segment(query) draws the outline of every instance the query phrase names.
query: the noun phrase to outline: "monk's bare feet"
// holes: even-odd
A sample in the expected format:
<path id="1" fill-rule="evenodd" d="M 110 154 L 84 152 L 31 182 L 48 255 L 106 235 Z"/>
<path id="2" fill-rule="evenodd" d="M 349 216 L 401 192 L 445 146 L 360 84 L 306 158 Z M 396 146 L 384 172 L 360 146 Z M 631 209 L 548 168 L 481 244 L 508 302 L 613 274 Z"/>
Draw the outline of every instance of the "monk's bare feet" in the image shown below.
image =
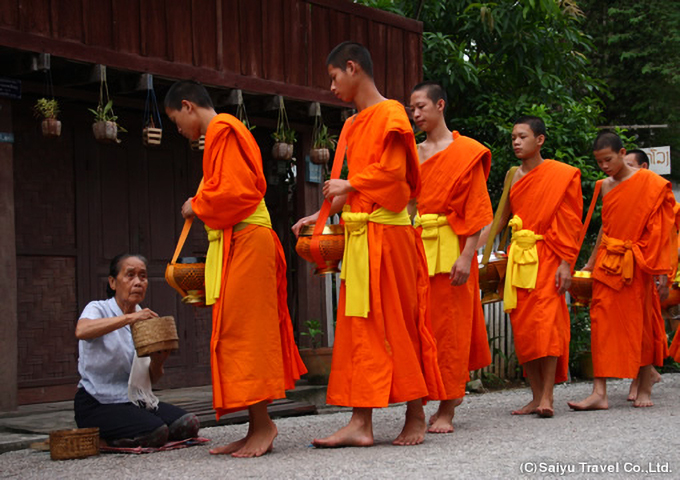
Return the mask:
<path id="1" fill-rule="evenodd" d="M 632 405 L 636 408 L 643 408 L 655 406 L 651 399 L 650 395 L 643 394 L 639 392 L 637 397 Z"/>
<path id="2" fill-rule="evenodd" d="M 634 401 L 637 399 L 639 382 L 638 378 L 634 378 L 632 382 L 630 387 L 628 396 L 626 401 Z M 657 383 L 661 381 L 661 375 L 655 368 L 651 368 L 651 379 L 652 385 Z"/>
<path id="3" fill-rule="evenodd" d="M 604 410 L 608 410 L 608 401 L 607 397 L 603 397 L 599 395 L 595 394 L 591 394 L 590 396 L 580 402 L 568 402 L 568 406 L 572 409 L 576 411 Z"/>
<path id="4" fill-rule="evenodd" d="M 352 416 L 348 425 L 342 428 L 330 436 L 320 439 L 313 439 L 312 444 L 318 448 L 332 448 L 352 446 L 359 447 L 365 447 L 372 446 L 374 442 L 372 426 L 372 410 L 363 408 L 355 408 Z"/>
<path id="5" fill-rule="evenodd" d="M 247 436 L 239 440 L 228 444 L 224 446 L 217 447 L 209 450 L 209 453 L 213 455 L 229 454 L 233 453 L 242 448 L 245 444 L 248 437 Z"/>
<path id="6" fill-rule="evenodd" d="M 534 400 L 533 400 L 520 409 L 512 411 L 512 415 L 527 415 L 531 414 L 536 413 L 536 409 L 538 408 L 539 402 Z"/>
<path id="7" fill-rule="evenodd" d="M 457 399 L 445 400 L 441 402 L 438 411 L 430 417 L 428 432 L 433 433 L 451 433 L 454 431 L 453 420 L 455 412 L 455 408 L 463 402 L 463 398 L 459 398 Z"/>
<path id="8" fill-rule="evenodd" d="M 422 410 L 422 402 L 419 407 L 410 403 L 407 409 L 404 426 L 400 434 L 392 443 L 393 445 L 406 446 L 418 445 L 423 442 L 427 428 L 424 411 Z"/>
<path id="9" fill-rule="evenodd" d="M 272 451 L 274 438 L 279 434 L 276 426 L 272 421 L 268 425 L 262 426 L 253 429 L 245 439 L 245 443 L 237 450 L 230 454 L 234 457 L 245 458 L 258 457 Z"/>
<path id="10" fill-rule="evenodd" d="M 547 400 L 540 403 L 538 407 L 536 408 L 536 412 L 540 418 L 550 418 L 554 416 L 554 411 L 552 401 L 547 401 Z"/>

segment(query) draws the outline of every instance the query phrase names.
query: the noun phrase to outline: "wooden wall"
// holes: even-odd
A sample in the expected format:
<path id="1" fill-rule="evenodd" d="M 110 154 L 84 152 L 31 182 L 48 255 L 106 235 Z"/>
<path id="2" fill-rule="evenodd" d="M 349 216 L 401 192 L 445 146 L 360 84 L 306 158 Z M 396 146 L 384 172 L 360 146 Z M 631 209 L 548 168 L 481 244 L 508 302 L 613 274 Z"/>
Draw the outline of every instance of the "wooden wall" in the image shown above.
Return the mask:
<path id="1" fill-rule="evenodd" d="M 3 0 L 0 4 L 0 45 L 27 50 L 44 52 L 63 57 L 175 78 L 193 78 L 210 85 L 234 87 L 257 93 L 280 94 L 293 98 L 340 104 L 328 91 L 329 82 L 324 60 L 332 47 L 344 40 L 355 40 L 367 46 L 374 57 L 376 84 L 387 97 L 406 100 L 410 88 L 422 78 L 422 23 L 341 0 Z"/>

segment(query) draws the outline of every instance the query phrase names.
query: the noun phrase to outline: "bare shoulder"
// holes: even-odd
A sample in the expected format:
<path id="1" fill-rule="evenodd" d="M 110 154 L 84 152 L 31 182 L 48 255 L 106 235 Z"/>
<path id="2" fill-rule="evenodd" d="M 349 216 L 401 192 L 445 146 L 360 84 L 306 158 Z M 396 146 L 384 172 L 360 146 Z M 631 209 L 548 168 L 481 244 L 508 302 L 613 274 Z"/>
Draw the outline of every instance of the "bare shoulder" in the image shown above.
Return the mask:
<path id="1" fill-rule="evenodd" d="M 417 145 L 417 150 L 420 162 L 421 163 L 425 162 L 429 158 L 432 156 L 433 152 L 432 153 L 433 146 L 426 140 Z"/>
<path id="2" fill-rule="evenodd" d="M 603 180 L 602 187 L 601 186 L 602 194 L 603 196 L 610 192 L 618 183 L 611 177 L 607 177 L 607 178 Z"/>

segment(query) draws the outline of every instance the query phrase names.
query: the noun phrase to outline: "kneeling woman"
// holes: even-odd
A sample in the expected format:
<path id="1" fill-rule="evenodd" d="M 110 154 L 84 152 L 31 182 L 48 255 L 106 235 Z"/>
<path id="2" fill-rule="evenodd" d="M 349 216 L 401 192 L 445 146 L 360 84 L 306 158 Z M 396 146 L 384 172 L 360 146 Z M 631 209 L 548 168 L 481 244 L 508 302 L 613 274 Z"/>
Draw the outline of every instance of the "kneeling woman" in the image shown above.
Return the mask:
<path id="1" fill-rule="evenodd" d="M 90 302 L 81 314 L 76 327 L 76 336 L 79 340 L 79 372 L 81 379 L 74 403 L 76 424 L 81 428 L 96 427 L 100 428 L 100 437 L 111 447 L 160 447 L 168 441 L 180 440 L 195 437 L 199 429 L 199 418 L 175 406 L 158 401 L 149 387 L 163 375 L 163 363 L 169 355 L 168 351 L 152 354 L 149 359 L 136 357 L 130 326 L 135 322 L 159 316 L 148 308 L 142 309 L 139 305 L 144 299 L 148 284 L 146 259 L 139 255 L 124 254 L 116 256 L 111 262 L 107 288 L 108 300 Z M 128 388 L 140 384 L 142 389 Z M 131 378 L 133 363 L 135 371 Z M 136 398 L 130 398 L 128 391 Z"/>

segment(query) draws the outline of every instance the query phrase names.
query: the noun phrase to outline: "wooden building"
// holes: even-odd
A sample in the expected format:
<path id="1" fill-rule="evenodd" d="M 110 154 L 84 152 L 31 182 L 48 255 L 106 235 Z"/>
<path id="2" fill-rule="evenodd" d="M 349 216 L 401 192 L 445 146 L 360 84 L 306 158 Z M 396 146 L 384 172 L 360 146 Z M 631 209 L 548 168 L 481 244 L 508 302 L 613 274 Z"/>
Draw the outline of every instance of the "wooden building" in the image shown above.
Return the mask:
<path id="1" fill-rule="evenodd" d="M 321 282 L 310 274 L 310 266 L 296 257 L 290 233 L 291 221 L 318 208 L 321 197 L 318 184 L 305 181 L 313 120 L 309 113 L 311 104 L 319 101 L 325 122 L 337 132 L 348 107 L 330 94 L 324 58 L 333 46 L 344 40 L 360 41 L 372 51 L 377 85 L 386 96 L 403 101 L 422 76 L 421 23 L 340 0 L 6 0 L 0 3 L 0 258 L 0 301 L 3 305 L 0 323 L 0 410 L 10 410 L 21 404 L 72 398 L 77 382 L 77 342 L 73 332 L 79 313 L 90 300 L 103 298 L 109 260 L 120 251 L 142 252 L 150 260 L 150 283 L 146 304 L 158 312 L 176 316 L 180 337 L 180 350 L 169 358 L 161 388 L 209 384 L 210 310 L 187 307 L 165 283 L 162 274 L 173 252 L 182 223 L 180 205 L 195 191 L 201 176 L 201 152 L 193 151 L 165 116 L 161 147 L 143 147 L 141 134 L 150 78 L 160 102 L 172 81 L 191 78 L 207 85 L 219 111 L 235 113 L 235 98 L 242 97 L 261 150 L 269 185 L 266 200 L 289 261 L 289 303 L 297 331 L 306 319 L 320 317 L 325 308 Z M 105 73 L 119 123 L 127 129 L 118 145 L 101 145 L 94 140 L 91 129 L 92 115 L 88 110 L 97 106 L 103 69 Z M 297 180 L 291 183 L 289 166 L 272 160 L 270 134 L 276 125 L 276 96 L 282 96 L 299 140 L 295 148 Z M 62 109 L 63 134 L 57 139 L 42 139 L 39 120 L 33 117 L 32 106 L 51 86 Z M 207 250 L 200 221 L 184 250 L 185 256 Z"/>

